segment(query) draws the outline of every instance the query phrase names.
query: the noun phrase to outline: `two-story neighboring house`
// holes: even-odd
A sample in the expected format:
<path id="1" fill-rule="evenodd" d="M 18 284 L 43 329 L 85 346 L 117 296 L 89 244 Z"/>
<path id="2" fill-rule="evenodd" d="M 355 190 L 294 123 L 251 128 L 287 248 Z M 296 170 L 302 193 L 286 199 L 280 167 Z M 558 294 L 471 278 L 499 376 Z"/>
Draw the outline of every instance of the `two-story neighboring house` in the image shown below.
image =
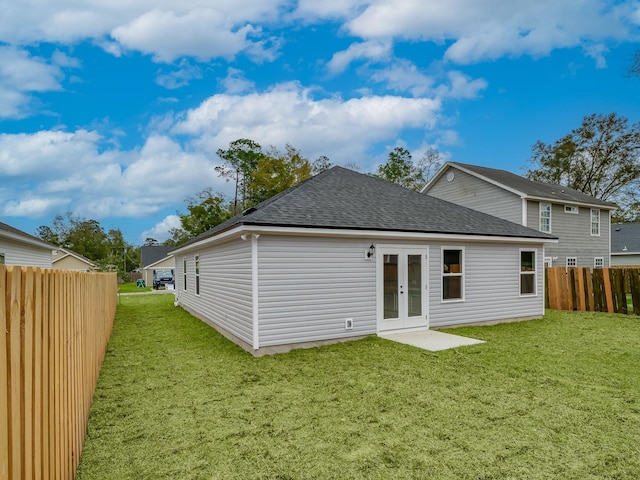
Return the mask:
<path id="1" fill-rule="evenodd" d="M 610 202 L 603 201 L 568 187 L 533 181 L 508 171 L 448 161 L 423 189 L 423 193 L 514 222 L 559 237 L 559 243 L 545 246 L 545 266 L 588 267 L 604 267 L 610 265 L 610 216 L 616 205 Z"/>
<path id="2" fill-rule="evenodd" d="M 52 252 L 56 247 L 40 239 L 8 225 L 4 223 L 0 222 L 0 264 L 26 266 L 31 266 L 43 268 L 52 268 Z"/>

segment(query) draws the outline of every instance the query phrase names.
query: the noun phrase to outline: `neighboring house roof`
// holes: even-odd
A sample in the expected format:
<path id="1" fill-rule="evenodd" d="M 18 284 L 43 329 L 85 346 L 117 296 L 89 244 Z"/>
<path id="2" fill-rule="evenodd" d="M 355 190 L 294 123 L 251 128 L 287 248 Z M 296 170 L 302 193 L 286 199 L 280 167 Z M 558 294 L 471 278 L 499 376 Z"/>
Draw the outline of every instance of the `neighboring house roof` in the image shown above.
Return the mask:
<path id="1" fill-rule="evenodd" d="M 141 246 L 141 259 L 142 267 L 145 268 L 160 261 L 164 259 L 168 256 L 169 251 L 176 248 L 172 246 Z"/>
<path id="2" fill-rule="evenodd" d="M 96 266 L 91 260 L 86 257 L 71 250 L 66 249 L 64 248 L 58 247 L 56 249 L 65 253 L 56 257 L 52 262 L 54 264 L 67 257 L 71 256 L 86 264 L 92 268 Z"/>
<path id="3" fill-rule="evenodd" d="M 626 224 L 616 224 L 612 225 L 611 236 L 611 254 L 640 254 L 640 223 L 628 223 Z"/>
<path id="4" fill-rule="evenodd" d="M 175 256 L 172 255 L 174 254 L 171 254 L 151 264 L 145 266 L 144 268 L 146 269 L 150 269 L 165 261 L 170 259 Z M 173 260 L 175 261 L 175 257 Z"/>
<path id="5" fill-rule="evenodd" d="M 574 189 L 564 186 L 534 181 L 508 171 L 456 162 L 447 162 L 435 175 L 422 191 L 427 194 L 429 189 L 444 173 L 449 165 L 481 179 L 526 198 L 551 201 L 556 203 L 579 204 L 613 210 L 618 207 L 615 203 L 604 201 Z"/>
<path id="6" fill-rule="evenodd" d="M 439 199 L 413 191 L 371 176 L 362 174 L 340 167 L 333 167 L 269 199 L 198 236 L 176 249 L 176 251 L 239 226 L 264 226 L 379 231 L 492 236 L 499 237 L 521 237 L 553 241 L 557 237 Z"/>
<path id="7" fill-rule="evenodd" d="M 46 242 L 36 237 L 26 233 L 22 231 L 4 223 L 0 222 L 0 237 L 3 237 L 23 242 L 34 246 L 52 250 L 56 249 L 57 247 Z"/>

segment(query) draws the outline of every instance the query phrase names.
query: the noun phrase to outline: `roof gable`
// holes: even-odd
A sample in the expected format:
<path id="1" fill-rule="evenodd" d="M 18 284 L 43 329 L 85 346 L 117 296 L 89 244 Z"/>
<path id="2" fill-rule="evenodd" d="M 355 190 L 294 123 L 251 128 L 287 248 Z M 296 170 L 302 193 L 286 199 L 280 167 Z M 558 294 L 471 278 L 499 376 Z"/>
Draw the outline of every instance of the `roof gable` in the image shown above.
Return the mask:
<path id="1" fill-rule="evenodd" d="M 7 224 L 0 222 L 0 237 L 10 238 L 10 239 L 23 242 L 33 246 L 39 247 L 45 249 L 53 250 L 58 248 L 36 237 L 26 233 Z"/>
<path id="2" fill-rule="evenodd" d="M 534 181 L 508 171 L 456 162 L 447 162 L 422 192 L 428 193 L 430 187 L 449 167 L 456 168 L 499 187 L 527 198 L 541 199 L 560 204 L 577 204 L 601 207 L 605 209 L 614 209 L 618 206 L 614 203 L 601 200 L 579 191 L 565 186 Z"/>
<path id="3" fill-rule="evenodd" d="M 84 263 L 91 267 L 95 267 L 95 264 L 91 260 L 86 257 L 71 250 L 63 248 L 59 248 L 58 250 L 65 253 L 63 255 L 59 255 L 57 258 L 53 259 L 52 263 L 58 262 L 67 256 L 71 256 Z"/>
<path id="4" fill-rule="evenodd" d="M 532 238 L 541 239 L 554 239 L 554 237 L 520 225 L 401 187 L 383 180 L 339 167 L 333 167 L 238 215 L 188 242 L 184 246 L 206 239 L 237 226 L 266 226 L 387 231 Z"/>

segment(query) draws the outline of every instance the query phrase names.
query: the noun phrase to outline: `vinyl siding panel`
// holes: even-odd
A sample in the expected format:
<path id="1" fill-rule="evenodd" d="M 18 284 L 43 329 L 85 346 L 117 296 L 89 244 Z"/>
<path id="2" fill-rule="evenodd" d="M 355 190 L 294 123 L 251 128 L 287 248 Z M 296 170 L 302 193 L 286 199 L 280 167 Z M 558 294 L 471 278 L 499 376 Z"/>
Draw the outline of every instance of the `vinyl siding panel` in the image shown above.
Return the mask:
<path id="1" fill-rule="evenodd" d="M 611 265 L 616 266 L 636 266 L 634 267 L 640 266 L 640 252 L 639 254 L 635 254 L 613 255 L 611 257 Z"/>
<path id="2" fill-rule="evenodd" d="M 9 265 L 30 266 L 44 268 L 52 268 L 52 250 L 45 247 L 38 247 L 6 238 L 0 238 L 0 254 L 4 254 L 5 258 L 5 264 Z"/>
<path id="3" fill-rule="evenodd" d="M 464 302 L 442 302 L 441 249 L 442 245 L 435 245 L 430 249 L 429 270 L 430 304 L 430 326 L 433 327 L 499 320 L 532 317 L 541 317 L 544 313 L 543 255 L 541 246 L 496 243 L 492 244 L 480 243 L 464 243 L 452 245 L 444 244 L 445 248 L 464 247 Z M 520 249 L 529 250 L 536 250 L 536 267 L 537 273 L 536 296 L 520 296 Z"/>
<path id="4" fill-rule="evenodd" d="M 552 203 L 551 234 L 559 238 L 558 243 L 546 245 L 546 257 L 557 257 L 553 262 L 553 266 L 566 266 L 566 257 L 577 257 L 577 267 L 594 267 L 594 257 L 604 257 L 604 266 L 609 266 L 610 215 L 608 210 L 600 210 L 600 236 L 591 236 L 591 208 L 579 206 L 578 214 L 564 213 L 564 204 L 558 204 Z M 528 221 L 531 228 L 539 229 L 539 201 L 528 201 L 527 206 Z"/>
<path id="5" fill-rule="evenodd" d="M 259 331 L 260 347 L 266 346 L 360 336 L 376 332 L 376 289 L 375 260 L 365 261 L 365 253 L 372 240 L 261 236 L 258 241 L 259 261 L 258 267 L 259 287 Z M 345 330 L 345 318 L 353 318 L 353 330 Z"/>
<path id="6" fill-rule="evenodd" d="M 199 316 L 205 318 L 249 344 L 253 343 L 251 241 L 236 240 L 202 250 L 179 255 L 176 259 L 176 296 L 178 303 Z M 195 294 L 195 255 L 199 255 L 200 267 L 200 295 Z M 184 290 L 183 260 L 187 259 L 187 288 Z"/>
<path id="7" fill-rule="evenodd" d="M 522 225 L 522 201 L 519 196 L 477 178 L 457 169 L 449 167 L 448 171 L 443 174 L 436 183 L 434 183 L 426 193 L 435 197 L 517 223 Z M 446 178 L 449 170 L 454 171 L 454 178 L 450 183 Z"/>
<path id="8" fill-rule="evenodd" d="M 52 264 L 54 269 L 74 271 L 91 271 L 92 269 L 90 265 L 83 261 L 71 255 L 66 255 L 66 256 Z"/>

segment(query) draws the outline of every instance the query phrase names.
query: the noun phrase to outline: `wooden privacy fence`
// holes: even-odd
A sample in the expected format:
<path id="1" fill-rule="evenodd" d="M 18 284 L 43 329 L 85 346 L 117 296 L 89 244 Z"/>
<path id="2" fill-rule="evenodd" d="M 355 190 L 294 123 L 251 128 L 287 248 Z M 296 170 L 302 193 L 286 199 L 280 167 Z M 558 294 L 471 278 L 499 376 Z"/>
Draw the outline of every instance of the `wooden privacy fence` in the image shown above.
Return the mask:
<path id="1" fill-rule="evenodd" d="M 84 441 L 89 411 L 98 375 L 111 332 L 117 304 L 117 282 L 115 273 L 87 273 L 0 266 L 0 480 L 37 479 L 69 480 L 74 478 Z"/>
<path id="2" fill-rule="evenodd" d="M 547 308 L 561 310 L 596 311 L 602 312 L 632 314 L 640 315 L 640 268 L 634 268 L 574 268 L 555 267 L 545 269 L 546 277 L 545 299 Z"/>

